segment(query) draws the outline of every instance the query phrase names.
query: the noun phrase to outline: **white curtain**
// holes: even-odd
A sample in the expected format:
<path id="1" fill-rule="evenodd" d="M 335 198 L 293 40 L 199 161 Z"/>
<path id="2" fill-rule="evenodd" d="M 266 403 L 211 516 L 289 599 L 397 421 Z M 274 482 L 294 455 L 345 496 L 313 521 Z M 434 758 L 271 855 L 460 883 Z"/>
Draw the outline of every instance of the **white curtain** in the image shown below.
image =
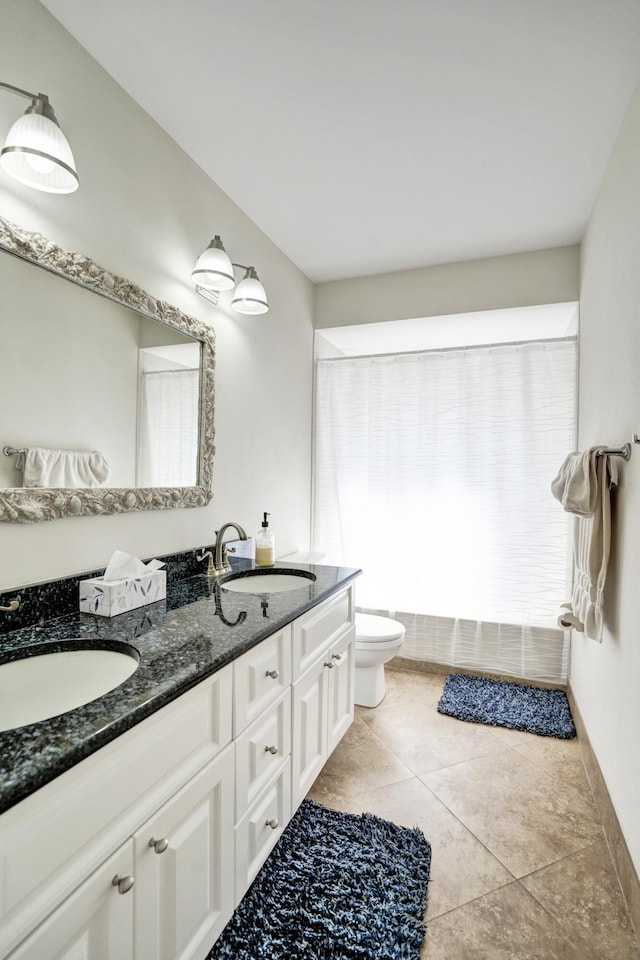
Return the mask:
<path id="1" fill-rule="evenodd" d="M 576 346 L 574 339 L 319 361 L 317 365 L 314 523 L 313 550 L 325 553 L 327 562 L 362 567 L 364 574 L 357 584 L 358 607 L 401 614 L 412 624 L 402 655 L 554 681 L 566 674 L 564 634 L 555 626 L 559 605 L 567 599 L 568 518 L 550 494 L 550 482 L 567 453 L 575 448 Z"/>
<path id="2" fill-rule="evenodd" d="M 145 371 L 141 374 L 138 434 L 137 485 L 143 487 L 188 486 L 197 485 L 199 418 L 199 369 L 181 369 L 177 370 Z"/>

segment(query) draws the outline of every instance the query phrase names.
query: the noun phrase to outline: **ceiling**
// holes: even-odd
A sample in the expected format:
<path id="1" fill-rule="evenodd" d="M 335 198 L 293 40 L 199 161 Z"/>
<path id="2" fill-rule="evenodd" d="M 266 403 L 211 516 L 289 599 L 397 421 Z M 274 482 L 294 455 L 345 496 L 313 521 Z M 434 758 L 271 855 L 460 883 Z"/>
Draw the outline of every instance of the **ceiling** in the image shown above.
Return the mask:
<path id="1" fill-rule="evenodd" d="M 43 4 L 143 108 L 314 282 L 579 243 L 629 102 L 640 75 L 640 2 L 634 0 L 180 0 L 174 3 L 137 0 L 42 0 Z"/>

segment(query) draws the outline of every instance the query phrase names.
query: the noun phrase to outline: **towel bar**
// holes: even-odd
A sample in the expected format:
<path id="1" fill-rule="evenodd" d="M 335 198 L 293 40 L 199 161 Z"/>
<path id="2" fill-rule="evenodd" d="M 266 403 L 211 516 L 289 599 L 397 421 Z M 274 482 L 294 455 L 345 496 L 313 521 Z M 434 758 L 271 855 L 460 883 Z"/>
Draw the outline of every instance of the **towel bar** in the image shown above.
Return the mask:
<path id="1" fill-rule="evenodd" d="M 27 452 L 26 451 L 26 448 L 20 449 L 7 445 L 3 447 L 3 452 L 5 456 L 11 456 Z"/>
<path id="2" fill-rule="evenodd" d="M 597 451 L 597 456 L 607 455 L 612 456 L 622 456 L 626 461 L 630 460 L 632 448 L 631 442 L 627 442 L 621 448 L 602 448 Z M 633 433 L 632 442 L 636 444 L 640 443 L 640 437 L 637 433 Z"/>

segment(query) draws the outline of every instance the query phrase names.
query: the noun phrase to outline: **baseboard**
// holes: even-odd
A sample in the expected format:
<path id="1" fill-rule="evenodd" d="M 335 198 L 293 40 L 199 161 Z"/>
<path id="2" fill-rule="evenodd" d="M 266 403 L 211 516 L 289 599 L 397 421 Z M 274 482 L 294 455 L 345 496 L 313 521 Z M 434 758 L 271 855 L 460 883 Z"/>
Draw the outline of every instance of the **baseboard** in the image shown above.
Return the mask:
<path id="1" fill-rule="evenodd" d="M 640 881 L 631 857 L 598 762 L 587 733 L 583 719 L 570 686 L 567 691 L 583 761 L 598 810 L 605 837 L 635 932 L 640 934 Z"/>
<path id="2" fill-rule="evenodd" d="M 483 671 L 476 668 L 468 668 L 453 666 L 431 661 L 415 660 L 400 656 L 396 656 L 385 665 L 385 669 L 398 670 L 446 676 L 453 673 L 460 674 L 467 674 L 488 679 L 498 679 L 520 684 L 566 690 L 566 686 L 564 684 L 535 679 L 517 677 L 504 673 Z"/>

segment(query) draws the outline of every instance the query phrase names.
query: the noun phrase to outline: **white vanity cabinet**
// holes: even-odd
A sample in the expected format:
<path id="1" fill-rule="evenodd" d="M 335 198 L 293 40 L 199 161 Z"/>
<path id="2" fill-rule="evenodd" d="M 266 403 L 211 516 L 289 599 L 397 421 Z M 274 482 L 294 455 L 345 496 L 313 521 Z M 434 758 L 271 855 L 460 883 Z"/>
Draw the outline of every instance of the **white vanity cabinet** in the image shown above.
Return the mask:
<path id="1" fill-rule="evenodd" d="M 293 623 L 293 668 L 292 705 L 293 727 L 292 762 L 292 808 L 297 808 L 316 778 L 329 755 L 354 719 L 354 642 L 355 636 L 353 587 L 331 597 Z"/>
<path id="2" fill-rule="evenodd" d="M 354 607 L 352 585 L 335 594 L 26 798 L 0 816 L 0 960 L 203 960 L 275 844 L 328 756 L 353 719 L 353 671 Z"/>
<path id="3" fill-rule="evenodd" d="M 0 958 L 19 960 L 118 960 L 135 954 L 135 958 L 198 957 L 192 950 L 204 936 L 209 947 L 230 916 L 236 903 L 224 872 L 233 862 L 234 755 L 231 740 L 232 698 L 232 669 L 229 665 L 1 815 L 0 820 Z M 116 875 L 135 878 L 133 887 L 124 893 L 111 882 Z M 147 845 L 151 838 L 168 840 L 168 848 L 160 855 Z M 154 947 L 155 942 L 166 937 L 180 948 L 176 953 Z M 201 888 L 211 885 L 202 904 L 202 891 L 189 889 L 197 870 Z M 46 944 L 64 936 L 58 953 Z"/>
<path id="4" fill-rule="evenodd" d="M 204 957 L 230 917 L 235 905 L 234 894 L 224 873 L 233 857 L 230 810 L 233 802 L 233 746 L 228 747 L 152 817 L 117 852 L 110 857 L 10 955 L 11 960 L 175 960 L 179 958 Z"/>

